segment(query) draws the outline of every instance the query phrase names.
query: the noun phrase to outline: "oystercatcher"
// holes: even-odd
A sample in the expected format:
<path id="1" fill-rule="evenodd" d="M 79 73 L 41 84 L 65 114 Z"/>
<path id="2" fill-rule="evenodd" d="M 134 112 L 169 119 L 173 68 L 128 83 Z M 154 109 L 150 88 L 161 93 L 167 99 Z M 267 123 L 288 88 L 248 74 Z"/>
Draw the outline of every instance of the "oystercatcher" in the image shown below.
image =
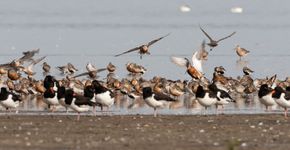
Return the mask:
<path id="1" fill-rule="evenodd" d="M 268 111 L 268 107 L 271 106 L 275 105 L 276 103 L 272 96 L 272 95 L 275 91 L 266 84 L 265 84 L 261 85 L 261 86 L 258 92 L 258 96 L 261 103 L 265 105 L 266 109 L 266 111 Z"/>
<path id="2" fill-rule="evenodd" d="M 213 92 L 214 91 L 208 90 L 206 91 L 200 84 L 197 88 L 196 93 L 196 98 L 201 105 L 207 110 L 207 108 L 215 104 L 216 104 L 217 100 L 217 93 Z"/>
<path id="3" fill-rule="evenodd" d="M 282 107 L 283 109 L 284 107 L 284 117 L 287 118 L 288 107 L 289 109 L 290 107 L 290 93 L 289 91 L 285 91 L 282 87 L 278 86 L 276 86 L 274 90 L 274 92 L 272 96 L 278 105 Z"/>
<path id="4" fill-rule="evenodd" d="M 157 115 L 157 108 L 162 108 L 167 106 L 168 104 L 168 102 L 172 102 L 176 101 L 176 100 L 162 93 L 153 93 L 152 88 L 150 87 L 144 87 L 142 90 L 143 94 L 143 98 L 146 104 L 151 107 L 154 108 L 154 117 L 158 116 Z"/>
<path id="5" fill-rule="evenodd" d="M 16 93 L 8 92 L 6 87 L 2 87 L 0 93 L 0 104 L 8 110 L 12 108 L 16 108 L 16 113 L 18 112 L 17 107 L 18 107 L 20 102 L 21 102 L 21 98 L 20 95 L 14 94 Z"/>
<path id="6" fill-rule="evenodd" d="M 235 102 L 229 94 L 229 93 L 224 90 L 220 89 L 213 83 L 209 85 L 208 88 L 215 93 L 216 93 L 217 99 L 215 106 L 216 104 L 217 115 L 218 113 L 218 106 L 220 105 L 222 106 L 222 110 L 224 110 L 224 105 L 226 105 L 230 103 L 231 102 Z"/>
<path id="7" fill-rule="evenodd" d="M 83 112 L 85 112 L 89 110 L 89 107 L 82 107 L 85 106 L 95 106 L 96 104 L 94 102 L 90 101 L 90 98 L 80 95 L 76 95 L 72 89 L 68 89 L 67 91 L 66 89 L 65 96 L 65 104 L 70 108 L 78 113 L 77 119 L 79 122 L 80 117 L 80 113 Z"/>
<path id="8" fill-rule="evenodd" d="M 100 104 L 101 104 L 101 109 L 102 111 L 104 106 L 108 107 L 108 108 L 114 104 L 114 98 L 115 94 L 110 90 L 102 85 L 99 81 L 95 80 L 93 81 L 92 82 L 92 86 L 94 87 L 95 91 L 96 102 Z"/>

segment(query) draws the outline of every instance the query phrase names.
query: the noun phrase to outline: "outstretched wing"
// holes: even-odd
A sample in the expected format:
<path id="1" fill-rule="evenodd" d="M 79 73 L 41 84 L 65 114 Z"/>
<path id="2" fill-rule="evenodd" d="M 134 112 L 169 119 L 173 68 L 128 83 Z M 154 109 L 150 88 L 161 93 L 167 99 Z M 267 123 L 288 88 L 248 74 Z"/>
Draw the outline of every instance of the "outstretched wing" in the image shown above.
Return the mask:
<path id="1" fill-rule="evenodd" d="M 172 62 L 181 67 L 187 67 L 189 62 L 187 58 L 176 57 L 172 56 L 171 59 Z"/>
<path id="2" fill-rule="evenodd" d="M 106 68 L 100 68 L 102 69 L 97 69 L 96 73 L 97 71 L 97 73 L 107 70 Z"/>
<path id="3" fill-rule="evenodd" d="M 0 68 L 8 68 L 12 66 L 10 64 L 12 63 L 7 63 L 3 64 L 0 64 Z"/>
<path id="4" fill-rule="evenodd" d="M 39 47 L 38 49 L 30 50 L 32 51 L 27 51 L 23 52 L 23 55 L 25 55 L 20 58 L 19 59 L 20 62 L 29 61 L 34 60 L 32 59 L 35 54 L 40 52 L 39 51 L 39 49 L 40 51 Z"/>
<path id="5" fill-rule="evenodd" d="M 202 32 L 208 37 L 210 41 L 214 41 L 207 33 L 207 32 L 202 29 L 201 26 L 199 26 Z"/>
<path id="6" fill-rule="evenodd" d="M 140 45 L 139 47 L 136 47 L 129 50 L 120 54 L 114 56 L 117 57 L 121 55 L 135 51 L 140 49 Z"/>
<path id="7" fill-rule="evenodd" d="M 73 76 L 73 78 L 81 77 L 82 76 L 89 75 L 90 72 L 86 72 Z"/>
<path id="8" fill-rule="evenodd" d="M 193 54 L 192 59 L 192 63 L 193 67 L 195 67 L 199 72 L 203 72 L 202 66 L 202 62 L 201 59 L 198 58 L 198 51 L 197 51 Z"/>
<path id="9" fill-rule="evenodd" d="M 35 65 L 40 62 L 47 57 L 45 56 L 42 57 L 38 59 L 34 60 L 33 60 L 32 64 Z"/>
<path id="10" fill-rule="evenodd" d="M 168 36 L 169 35 L 171 34 L 169 32 L 168 34 L 164 36 L 154 40 L 150 41 L 147 45 L 148 47 L 152 45 L 162 39 Z"/>
<path id="11" fill-rule="evenodd" d="M 225 37 L 218 40 L 217 42 L 219 42 L 230 37 L 236 33 L 237 32 L 234 32 L 229 35 Z"/>

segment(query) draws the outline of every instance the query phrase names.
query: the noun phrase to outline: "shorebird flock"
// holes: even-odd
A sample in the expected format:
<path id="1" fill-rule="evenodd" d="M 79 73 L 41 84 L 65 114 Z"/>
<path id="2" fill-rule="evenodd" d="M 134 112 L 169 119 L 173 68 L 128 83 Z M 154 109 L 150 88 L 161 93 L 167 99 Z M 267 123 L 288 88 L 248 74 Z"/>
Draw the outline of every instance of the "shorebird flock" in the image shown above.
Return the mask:
<path id="1" fill-rule="evenodd" d="M 77 112 L 77 120 L 80 120 L 80 113 L 91 111 L 94 116 L 98 108 L 102 111 L 108 110 L 113 105 L 123 100 L 129 100 L 131 103 L 129 107 L 132 108 L 143 105 L 147 105 L 153 109 L 156 118 L 158 109 L 163 108 L 167 108 L 171 109 L 185 106 L 177 105 L 187 98 L 195 99 L 192 103 L 197 103 L 205 108 L 216 106 L 217 114 L 220 106 L 223 110 L 226 105 L 236 102 L 237 97 L 243 97 L 252 100 L 254 95 L 258 95 L 261 104 L 265 105 L 266 111 L 270 111 L 272 105 L 279 105 L 284 111 L 285 118 L 287 118 L 287 109 L 290 108 L 290 77 L 283 80 L 279 80 L 276 75 L 258 79 L 252 79 L 253 70 L 245 66 L 241 71 L 245 75 L 235 78 L 226 76 L 226 69 L 222 66 L 217 66 L 214 68 L 212 78 L 206 78 L 203 72 L 203 63 L 208 60 L 209 53 L 206 49 L 208 45 L 211 51 L 222 41 L 233 36 L 237 32 L 233 32 L 227 36 L 218 40 L 211 38 L 207 32 L 200 26 L 201 32 L 209 39 L 209 43 L 203 41 L 199 50 L 194 52 L 190 59 L 176 56 L 169 57 L 171 61 L 178 66 L 185 68 L 186 72 L 192 79 L 190 80 L 171 80 L 159 76 L 155 76 L 151 79 L 146 79 L 141 76 L 146 73 L 147 69 L 141 65 L 131 62 L 126 64 L 126 68 L 129 74 L 123 78 L 116 77 L 117 67 L 109 61 L 107 66 L 99 69 L 91 63 L 87 63 L 86 68 L 86 72 L 82 73 L 71 63 L 61 66 L 51 67 L 45 60 L 46 56 L 36 58 L 40 50 L 38 49 L 23 52 L 23 56 L 15 59 L 10 62 L 0 65 L 0 105 L 8 111 L 15 110 L 17 114 L 21 102 L 31 100 L 26 98 L 31 95 L 40 97 L 42 103 L 46 105 L 45 111 L 55 112 L 61 107 L 66 111 L 73 111 Z M 145 44 L 128 50 L 119 54 L 115 55 L 117 57 L 127 53 L 136 52 L 140 53 L 140 59 L 145 55 L 150 55 L 149 49 L 155 44 L 170 35 L 169 34 L 153 40 Z M 40 63 L 42 61 L 43 76 L 43 80 L 36 80 L 34 77 L 37 72 L 33 71 L 34 66 Z M 237 45 L 235 49 L 240 60 L 248 54 L 249 51 Z M 63 76 L 56 79 L 51 73 L 51 69 L 57 69 Z M 106 79 L 98 80 L 98 73 L 108 71 Z"/>

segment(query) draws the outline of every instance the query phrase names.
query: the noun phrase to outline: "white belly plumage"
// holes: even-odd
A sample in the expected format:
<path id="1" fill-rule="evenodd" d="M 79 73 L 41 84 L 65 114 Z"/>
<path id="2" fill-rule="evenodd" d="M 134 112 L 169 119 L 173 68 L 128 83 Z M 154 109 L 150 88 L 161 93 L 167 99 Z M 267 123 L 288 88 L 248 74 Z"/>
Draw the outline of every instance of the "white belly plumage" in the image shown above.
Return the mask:
<path id="1" fill-rule="evenodd" d="M 269 94 L 265 96 L 264 96 L 259 99 L 261 103 L 267 106 L 271 106 L 275 104 L 275 100 L 271 97 L 273 96 Z"/>
<path id="2" fill-rule="evenodd" d="M 55 94 L 55 97 L 51 98 L 45 98 L 43 99 L 46 104 L 51 105 L 58 105 L 59 103 L 58 99 L 57 98 L 57 94 Z"/>
<path id="3" fill-rule="evenodd" d="M 285 94 L 286 93 L 282 93 L 280 98 L 278 99 L 274 99 L 278 105 L 284 108 L 290 108 L 290 101 L 289 101 L 284 98 Z"/>
<path id="4" fill-rule="evenodd" d="M 19 101 L 14 102 L 12 98 L 12 95 L 9 95 L 7 99 L 8 100 L 1 101 L 0 103 L 3 107 L 8 108 L 15 108 L 19 106 Z"/>
<path id="5" fill-rule="evenodd" d="M 96 102 L 108 107 L 112 106 L 114 103 L 114 98 L 111 98 L 110 93 L 111 92 L 107 91 L 104 93 L 98 94 L 94 97 L 96 97 Z"/>
<path id="6" fill-rule="evenodd" d="M 155 100 L 153 97 L 149 97 L 145 99 L 145 103 L 151 107 L 155 108 L 166 107 L 168 102 L 163 100 L 158 100 L 160 101 Z"/>
<path id="7" fill-rule="evenodd" d="M 216 101 L 216 98 L 210 98 L 208 93 L 205 93 L 207 94 L 203 97 L 205 98 L 197 98 L 198 101 L 202 106 L 207 107 L 208 107 L 216 103 L 217 99 Z"/>

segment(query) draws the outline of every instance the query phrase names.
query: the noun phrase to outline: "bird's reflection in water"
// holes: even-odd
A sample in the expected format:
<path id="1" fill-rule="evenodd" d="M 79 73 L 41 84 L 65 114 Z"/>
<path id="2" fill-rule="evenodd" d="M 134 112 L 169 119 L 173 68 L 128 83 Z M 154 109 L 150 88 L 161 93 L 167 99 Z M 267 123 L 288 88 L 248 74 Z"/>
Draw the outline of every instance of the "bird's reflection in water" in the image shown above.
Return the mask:
<path id="1" fill-rule="evenodd" d="M 236 63 L 236 68 L 237 70 L 241 70 L 243 67 L 248 66 L 248 63 L 250 63 L 246 60 L 237 60 Z"/>

